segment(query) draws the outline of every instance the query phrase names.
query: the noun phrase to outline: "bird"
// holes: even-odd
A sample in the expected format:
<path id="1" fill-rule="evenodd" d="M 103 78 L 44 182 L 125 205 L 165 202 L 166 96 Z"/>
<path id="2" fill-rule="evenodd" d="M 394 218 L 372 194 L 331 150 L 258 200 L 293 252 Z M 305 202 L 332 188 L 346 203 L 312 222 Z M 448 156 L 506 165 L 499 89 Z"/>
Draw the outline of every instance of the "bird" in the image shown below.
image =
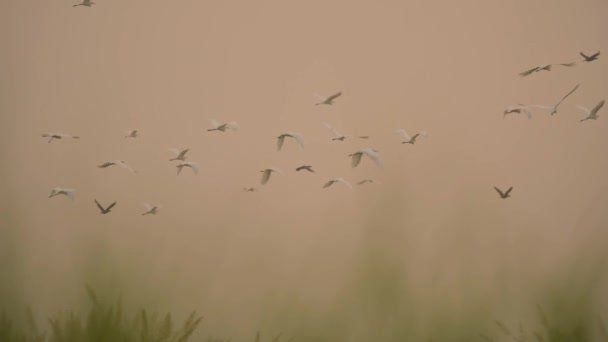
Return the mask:
<path id="1" fill-rule="evenodd" d="M 137 138 L 138 136 L 138 130 L 131 130 L 126 132 L 125 138 Z"/>
<path id="2" fill-rule="evenodd" d="M 583 62 L 590 62 L 598 59 L 600 53 L 599 51 L 591 55 L 587 55 L 582 52 L 580 52 L 580 55 L 584 58 Z"/>
<path id="3" fill-rule="evenodd" d="M 598 117 L 597 113 L 603 106 L 605 102 L 605 100 L 601 100 L 593 109 L 590 110 L 587 108 L 580 105 L 576 107 L 584 111 L 587 115 L 587 117 L 579 121 L 582 122 L 588 120 L 596 120 Z"/>
<path id="4" fill-rule="evenodd" d="M 365 149 L 360 150 L 348 155 L 351 159 L 351 165 L 353 168 L 359 165 L 360 162 L 363 155 L 365 155 L 373 161 L 380 168 L 382 168 L 382 164 L 377 150 L 369 148 L 365 148 Z"/>
<path id="5" fill-rule="evenodd" d="M 357 185 L 363 185 L 367 183 L 373 183 L 382 184 L 378 181 L 373 179 L 364 179 L 362 180 L 358 182 L 357 181 Z"/>
<path id="6" fill-rule="evenodd" d="M 498 193 L 502 199 L 506 199 L 507 198 L 511 196 L 509 195 L 513 188 L 514 187 L 510 187 L 506 192 L 501 191 L 500 189 L 495 186 L 494 188 Z"/>
<path id="7" fill-rule="evenodd" d="M 530 110 L 527 106 L 522 104 L 519 104 L 515 106 L 510 106 L 505 109 L 503 113 L 503 119 L 509 114 L 513 113 L 522 114 L 520 113 L 525 113 L 529 120 L 530 119 L 532 118 L 532 114 Z"/>
<path id="8" fill-rule="evenodd" d="M 342 95 L 342 92 L 338 92 L 328 97 L 320 96 L 322 95 L 315 94 L 320 100 L 321 102 L 316 103 L 315 105 L 332 105 L 334 104 L 334 100 Z"/>
<path id="9" fill-rule="evenodd" d="M 125 162 L 121 160 L 110 160 L 112 161 L 108 161 L 100 165 L 98 165 L 98 168 L 106 168 L 110 166 L 115 166 L 113 165 L 119 166 L 128 170 L 132 172 L 133 173 L 138 173 L 133 169 Z"/>
<path id="10" fill-rule="evenodd" d="M 357 138 L 364 139 L 369 139 L 369 136 L 360 136 Z"/>
<path id="11" fill-rule="evenodd" d="M 529 105 L 528 107 L 532 108 L 536 108 L 548 110 L 550 111 L 551 115 L 553 115 L 557 113 L 557 109 L 560 104 L 568 97 L 577 90 L 580 85 L 581 84 L 578 84 L 569 92 L 556 104 L 552 106 L 542 105 Z"/>
<path id="12" fill-rule="evenodd" d="M 405 140 L 402 141 L 402 144 L 415 144 L 416 140 L 419 136 L 425 137 L 428 136 L 427 132 L 423 131 L 415 134 L 416 135 L 411 136 L 403 129 L 398 129 L 397 128 L 396 133 L 402 136 Z"/>
<path id="13" fill-rule="evenodd" d="M 52 133 L 44 133 L 40 135 L 45 138 L 49 138 L 48 143 L 52 142 L 54 139 L 61 140 L 59 139 L 69 138 L 76 139 L 80 139 L 80 137 L 78 136 L 66 134 Z"/>
<path id="14" fill-rule="evenodd" d="M 108 214 L 111 210 L 116 204 L 117 203 L 116 201 L 111 204 L 108 207 L 104 208 L 96 199 L 94 200 L 102 215 L 103 214 Z"/>
<path id="15" fill-rule="evenodd" d="M 94 4 L 96 4 L 90 0 L 83 0 L 82 3 L 77 4 L 73 5 L 73 7 L 82 6 L 90 7 Z"/>
<path id="16" fill-rule="evenodd" d="M 147 203 L 143 203 L 143 205 L 146 209 L 146 211 L 140 215 L 144 216 L 149 214 L 156 215 L 161 207 L 161 205 L 155 205 L 153 206 Z"/>
<path id="17" fill-rule="evenodd" d="M 244 186 L 243 191 L 248 192 L 256 192 L 258 191 L 257 188 L 253 187 L 245 187 Z"/>
<path id="18" fill-rule="evenodd" d="M 264 185 L 268 182 L 272 173 L 275 172 L 282 173 L 282 171 L 278 169 L 274 168 L 268 168 L 260 171 L 262 174 L 261 184 Z"/>
<path id="19" fill-rule="evenodd" d="M 535 67 L 525 71 L 519 74 L 520 76 L 525 77 L 535 72 L 544 71 L 542 70 L 551 71 L 552 67 L 558 65 L 560 66 L 571 67 L 576 65 L 575 61 L 570 63 L 551 64 L 547 64 Z"/>
<path id="20" fill-rule="evenodd" d="M 304 146 L 304 141 L 302 135 L 298 133 L 292 132 L 285 132 L 277 137 L 277 143 L 278 151 L 280 151 L 284 143 L 284 141 L 286 137 L 290 137 L 296 140 L 301 147 L 302 149 Z"/>
<path id="21" fill-rule="evenodd" d="M 68 189 L 57 187 L 53 189 L 52 189 L 50 194 L 49 197 L 50 198 L 60 195 L 64 195 L 71 200 L 74 200 L 74 194 L 75 190 L 73 189 Z"/>
<path id="22" fill-rule="evenodd" d="M 339 132 L 333 127 L 329 124 L 324 122 L 323 125 L 328 129 L 329 129 L 334 136 L 334 138 L 332 138 L 332 141 L 343 141 L 348 138 L 350 137 L 345 135 L 344 135 Z"/>
<path id="23" fill-rule="evenodd" d="M 351 189 L 352 190 L 354 190 L 352 186 L 352 185 L 342 178 L 338 177 L 340 178 L 335 178 L 330 180 L 323 185 L 323 188 L 327 188 L 334 184 L 335 183 L 341 183 L 345 185 Z"/>
<path id="24" fill-rule="evenodd" d="M 178 175 L 180 174 L 183 167 L 189 167 L 193 170 L 194 174 L 198 174 L 198 166 L 196 162 L 183 162 L 176 165 L 177 169 L 177 173 Z"/>
<path id="25" fill-rule="evenodd" d="M 209 120 L 213 128 L 209 129 L 206 130 L 209 131 L 219 131 L 224 132 L 227 130 L 231 130 L 236 131 L 238 127 L 238 126 L 237 122 L 233 121 L 221 124 L 216 121 L 217 120 L 211 119 L 213 120 Z"/>
<path id="26" fill-rule="evenodd" d="M 175 149 L 176 148 L 171 148 L 168 150 L 176 155 L 176 157 L 168 160 L 171 161 L 177 160 L 181 161 L 185 161 L 187 159 L 186 155 L 189 150 L 189 148 L 181 150 Z"/>
<path id="27" fill-rule="evenodd" d="M 303 165 L 301 166 L 296 168 L 296 172 L 297 170 L 298 172 L 302 170 L 304 170 L 308 171 L 312 173 L 316 173 L 315 172 L 312 168 L 312 166 L 308 165 Z"/>

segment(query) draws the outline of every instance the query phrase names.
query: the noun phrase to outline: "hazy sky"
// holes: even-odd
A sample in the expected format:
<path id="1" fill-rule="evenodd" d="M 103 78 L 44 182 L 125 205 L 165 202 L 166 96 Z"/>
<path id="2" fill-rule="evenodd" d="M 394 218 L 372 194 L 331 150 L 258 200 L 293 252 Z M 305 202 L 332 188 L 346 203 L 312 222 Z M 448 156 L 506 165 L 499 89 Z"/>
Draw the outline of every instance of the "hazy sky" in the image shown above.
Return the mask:
<path id="1" fill-rule="evenodd" d="M 579 52 L 608 51 L 608 2 L 603 0 L 429 1 L 165 1 L 99 0 L 93 8 L 72 7 L 73 1 L 0 1 L 0 127 L 3 203 L 11 196 L 13 218 L 21 231 L 27 288 L 33 301 L 49 306 L 57 296 L 71 299 L 82 278 L 83 256 L 96 251 L 124 267 L 124 272 L 149 282 L 144 285 L 149 293 L 165 295 L 187 311 L 194 306 L 228 321 L 236 308 L 270 289 L 298 289 L 303 299 L 330 301 L 357 256 L 360 246 L 376 234 L 411 265 L 438 269 L 446 250 L 476 264 L 481 251 L 504 256 L 518 247 L 513 263 L 527 260 L 540 267 L 559 267 L 554 255 L 569 255 L 571 247 L 601 237 L 593 228 L 608 222 L 603 206 L 607 202 L 608 108 L 601 110 L 597 121 L 578 122 L 582 117 L 572 105 L 591 107 L 607 96 L 608 65 L 604 54 L 595 62 L 519 77 L 517 73 L 541 64 L 580 61 Z M 553 104 L 578 83 L 582 85 L 553 116 L 538 110 L 531 121 L 520 114 L 502 118 L 504 107 L 516 104 Z M 347 155 L 365 146 L 379 150 L 386 165 L 383 172 L 366 159 L 354 170 Z M 169 147 L 190 148 L 189 158 L 202 168 L 196 176 L 186 169 L 177 177 Z M 369 177 L 383 181 L 351 191 L 344 187 L 320 188 L 325 181 L 338 176 L 353 182 Z M 431 138 L 413 145 L 401 145 L 395 130 L 428 131 Z M 277 153 L 276 136 L 288 130 L 302 133 L 306 142 L 302 150 L 291 140 Z M 237 133 L 207 132 L 209 119 L 239 122 Z M 345 134 L 371 136 L 369 140 L 334 141 L 322 122 L 328 122 Z M 136 176 L 121 168 L 99 169 L 95 166 L 109 159 L 123 159 L 139 172 Z M 46 197 L 55 186 L 77 189 L 76 201 Z M 39 134 L 49 131 L 80 135 L 81 140 L 47 142 Z M 335 106 L 314 106 L 316 93 L 327 94 L 343 91 Z M 283 168 L 285 175 L 273 175 L 266 187 L 259 184 L 261 168 Z M 142 202 L 164 204 L 159 215 L 141 217 Z M 105 204 L 118 201 L 111 215 L 99 215 L 94 198 Z M 513 187 L 512 198 L 502 201 L 492 186 Z M 295 173 L 295 166 L 311 164 L 318 173 Z M 138 139 L 123 139 L 126 130 L 139 129 Z M 262 189 L 256 194 L 241 191 L 247 185 Z M 235 317 L 246 316 L 257 310 L 250 306 Z M 70 272 L 62 279 L 53 278 L 54 272 Z M 313 276 L 325 277 L 325 285 L 312 281 Z M 36 279 L 50 279 L 42 290 Z M 454 261 L 453 272 L 466 267 Z"/>

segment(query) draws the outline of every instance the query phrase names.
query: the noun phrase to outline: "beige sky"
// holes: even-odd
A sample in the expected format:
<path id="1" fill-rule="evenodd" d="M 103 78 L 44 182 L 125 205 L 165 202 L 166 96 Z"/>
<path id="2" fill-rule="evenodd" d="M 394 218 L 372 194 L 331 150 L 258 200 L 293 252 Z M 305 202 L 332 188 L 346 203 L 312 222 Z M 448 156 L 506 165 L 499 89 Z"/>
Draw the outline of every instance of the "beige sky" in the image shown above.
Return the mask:
<path id="1" fill-rule="evenodd" d="M 256 323 L 246 318 L 264 309 L 254 305 L 233 314 L 244 303 L 255 303 L 276 288 L 319 303 L 330 302 L 356 260 L 365 241 L 378 239 L 423 277 L 426 269 L 451 270 L 490 270 L 491 262 L 531 263 L 529 272 L 558 269 L 560 257 L 570 257 L 589 241 L 605 241 L 607 235 L 595 229 L 608 221 L 602 204 L 607 203 L 608 109 L 600 110 L 600 120 L 581 123 L 573 105 L 593 106 L 607 95 L 608 64 L 603 54 L 597 61 L 520 78 L 518 73 L 536 65 L 580 60 L 579 52 L 607 51 L 608 1 L 473 1 L 179 1 L 99 1 L 93 8 L 72 7 L 72 1 L 0 1 L 0 75 L 0 153 L 6 196 L 12 196 L 27 268 L 29 299 L 51 308 L 56 298 L 72 300 L 82 278 L 83 259 L 92 252 L 124 265 L 124 272 L 144 282 L 143 293 L 162 296 L 178 308 L 204 307 L 220 331 L 234 321 Z M 540 111 L 531 121 L 522 116 L 501 117 L 504 107 L 518 103 L 553 104 L 578 83 L 582 84 L 554 117 Z M 177 178 L 168 147 L 189 147 L 191 160 L 200 162 L 201 172 L 195 176 L 187 169 Z M 346 155 L 363 147 L 378 148 L 386 164 L 384 173 L 365 160 L 353 170 Z M 343 187 L 321 189 L 324 182 L 336 176 L 354 182 L 372 176 L 384 184 L 357 188 L 353 194 Z M 395 129 L 428 130 L 431 138 L 413 146 L 400 144 Z M 276 135 L 289 130 L 302 133 L 306 142 L 304 150 L 289 140 L 280 153 L 276 151 Z M 209 119 L 240 122 L 237 133 L 205 132 Z M 321 122 L 328 122 L 347 135 L 370 135 L 372 139 L 334 142 Z M 108 159 L 123 159 L 140 172 L 135 176 L 122 169 L 99 169 L 95 166 Z M 51 188 L 59 186 L 77 189 L 77 200 L 46 199 Z M 314 107 L 314 93 L 328 94 L 344 91 L 333 107 Z M 47 142 L 39 136 L 48 130 L 80 135 L 81 140 Z M 285 170 L 261 187 L 259 169 L 272 166 Z M 141 217 L 141 202 L 162 203 L 160 215 Z M 105 203 L 119 201 L 111 215 L 100 216 L 92 199 Z M 510 200 L 499 200 L 492 187 L 515 187 Z M 294 168 L 305 163 L 315 166 L 316 174 L 295 173 Z M 139 129 L 141 138 L 129 140 L 122 138 L 128 129 Z M 244 186 L 260 187 L 260 193 L 242 193 Z M 445 264 L 445 251 L 461 256 Z M 488 252 L 488 266 L 476 256 Z M 55 272 L 67 272 L 64 280 L 53 278 Z M 321 275 L 328 283 L 311 281 Z M 39 279 L 48 282 L 40 290 Z"/>

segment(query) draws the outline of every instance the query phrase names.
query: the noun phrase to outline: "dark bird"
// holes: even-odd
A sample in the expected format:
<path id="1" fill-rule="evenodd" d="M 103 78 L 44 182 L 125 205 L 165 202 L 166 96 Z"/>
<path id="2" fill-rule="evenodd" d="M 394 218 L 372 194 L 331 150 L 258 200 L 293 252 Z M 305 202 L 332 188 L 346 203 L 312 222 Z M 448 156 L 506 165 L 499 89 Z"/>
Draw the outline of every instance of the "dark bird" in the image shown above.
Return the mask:
<path id="1" fill-rule="evenodd" d="M 325 97 L 317 94 L 316 96 L 322 101 L 317 103 L 314 105 L 332 105 L 334 104 L 334 100 L 342 95 L 342 92 L 338 92 L 328 97 Z"/>
<path id="2" fill-rule="evenodd" d="M 563 63 L 552 65 L 554 64 L 548 64 L 540 66 L 535 67 L 531 69 L 525 71 L 519 74 L 520 76 L 524 77 L 536 72 L 539 72 L 544 70 L 547 71 L 551 71 L 553 66 L 559 65 L 560 66 L 571 67 L 576 65 L 575 61 L 570 63 Z"/>
<path id="3" fill-rule="evenodd" d="M 514 187 L 510 187 L 506 192 L 501 191 L 499 188 L 495 187 L 494 188 L 498 193 L 502 199 L 505 199 L 511 196 L 509 195 L 513 188 Z"/>
<path id="4" fill-rule="evenodd" d="M 580 55 L 584 58 L 583 62 L 590 62 L 598 59 L 598 58 L 600 54 L 599 50 L 597 53 L 588 56 L 582 52 L 580 52 Z"/>
<path id="5" fill-rule="evenodd" d="M 52 142 L 55 139 L 59 140 L 65 138 L 79 139 L 80 137 L 78 136 L 66 134 L 52 133 L 45 133 L 41 135 L 42 137 L 49 138 L 48 143 Z"/>
<path id="6" fill-rule="evenodd" d="M 107 207 L 105 209 L 96 199 L 94 200 L 101 213 L 102 214 L 106 214 L 110 213 L 111 209 L 116 205 L 116 202 L 114 202 Z"/>
<path id="7" fill-rule="evenodd" d="M 312 173 L 316 173 L 315 172 L 312 168 L 312 166 L 308 165 L 303 165 L 301 166 L 297 168 L 296 167 L 296 171 L 306 170 Z"/>

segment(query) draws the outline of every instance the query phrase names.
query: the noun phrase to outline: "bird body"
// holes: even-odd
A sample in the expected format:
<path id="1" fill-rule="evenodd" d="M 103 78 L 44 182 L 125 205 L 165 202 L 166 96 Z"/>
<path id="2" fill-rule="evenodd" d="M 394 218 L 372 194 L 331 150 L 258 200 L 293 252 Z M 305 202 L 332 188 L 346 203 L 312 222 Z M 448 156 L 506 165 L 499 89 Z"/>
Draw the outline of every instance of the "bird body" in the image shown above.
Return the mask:
<path id="1" fill-rule="evenodd" d="M 576 106 L 580 109 L 584 111 L 587 115 L 588 116 L 583 119 L 579 121 L 582 122 L 588 120 L 597 120 L 598 117 L 597 112 L 604 106 L 605 102 L 605 100 L 601 100 L 595 107 L 590 110 L 585 107 L 581 106 Z"/>
<path id="2" fill-rule="evenodd" d="M 512 191 L 513 187 L 511 187 L 505 192 L 504 192 L 495 186 L 494 189 L 498 192 L 499 196 L 503 199 L 510 197 L 510 192 Z"/>
<path id="3" fill-rule="evenodd" d="M 73 189 L 68 189 L 57 187 L 53 189 L 52 189 L 50 194 L 49 197 L 50 198 L 60 195 L 64 195 L 70 199 L 70 200 L 74 200 L 74 194 L 75 190 Z"/>
<path id="4" fill-rule="evenodd" d="M 121 160 L 113 160 L 104 163 L 100 165 L 98 165 L 98 168 L 106 168 L 110 166 L 119 166 L 128 170 L 132 172 L 133 173 L 138 173 L 133 169 L 125 162 Z"/>
<path id="5" fill-rule="evenodd" d="M 125 138 L 137 138 L 138 136 L 138 130 L 131 130 L 126 132 Z"/>
<path id="6" fill-rule="evenodd" d="M 169 151 L 170 151 L 176 155 L 176 157 L 169 160 L 170 161 L 176 161 L 174 160 L 184 161 L 187 159 L 186 154 L 188 153 L 189 149 L 189 148 L 181 150 L 170 148 Z"/>
<path id="7" fill-rule="evenodd" d="M 147 203 L 144 203 L 143 205 L 146 209 L 146 211 L 141 215 L 143 216 L 151 214 L 152 215 L 156 215 L 161 207 L 160 205 L 155 205 L 153 206 Z"/>
<path id="8" fill-rule="evenodd" d="M 403 129 L 397 129 L 396 132 L 397 134 L 401 135 L 403 139 L 402 144 L 415 144 L 416 140 L 419 136 L 424 137 L 428 137 L 428 133 L 424 131 L 417 133 L 412 136 L 411 136 Z"/>
<path id="9" fill-rule="evenodd" d="M 285 138 L 288 137 L 295 139 L 301 147 L 302 149 L 304 146 L 304 141 L 302 135 L 298 133 L 292 132 L 289 131 L 282 134 L 277 137 L 277 145 L 278 151 L 280 151 L 284 143 Z"/>
<path id="10" fill-rule="evenodd" d="M 94 200 L 96 204 L 99 209 L 101 214 L 108 214 L 111 210 L 116 204 L 117 203 L 116 201 L 111 204 L 108 206 L 104 208 L 96 199 Z"/>
<path id="11" fill-rule="evenodd" d="M 335 178 L 330 180 L 323 185 L 323 188 L 327 188 L 331 186 L 335 183 L 341 183 L 343 184 L 352 190 L 354 190 L 351 184 L 342 178 L 340 176 L 339 178 Z"/>
<path id="12" fill-rule="evenodd" d="M 312 166 L 308 165 L 303 165 L 301 166 L 296 168 L 296 172 L 297 170 L 298 172 L 302 170 L 304 170 L 308 171 L 312 173 L 316 173 L 315 172 L 312 168 Z"/>
<path id="13" fill-rule="evenodd" d="M 238 126 L 237 122 L 233 121 L 221 124 L 215 120 L 211 119 L 210 122 L 213 127 L 214 128 L 208 129 L 206 130 L 209 131 L 219 131 L 224 132 L 228 130 L 231 130 L 236 131 L 238 127 Z"/>

